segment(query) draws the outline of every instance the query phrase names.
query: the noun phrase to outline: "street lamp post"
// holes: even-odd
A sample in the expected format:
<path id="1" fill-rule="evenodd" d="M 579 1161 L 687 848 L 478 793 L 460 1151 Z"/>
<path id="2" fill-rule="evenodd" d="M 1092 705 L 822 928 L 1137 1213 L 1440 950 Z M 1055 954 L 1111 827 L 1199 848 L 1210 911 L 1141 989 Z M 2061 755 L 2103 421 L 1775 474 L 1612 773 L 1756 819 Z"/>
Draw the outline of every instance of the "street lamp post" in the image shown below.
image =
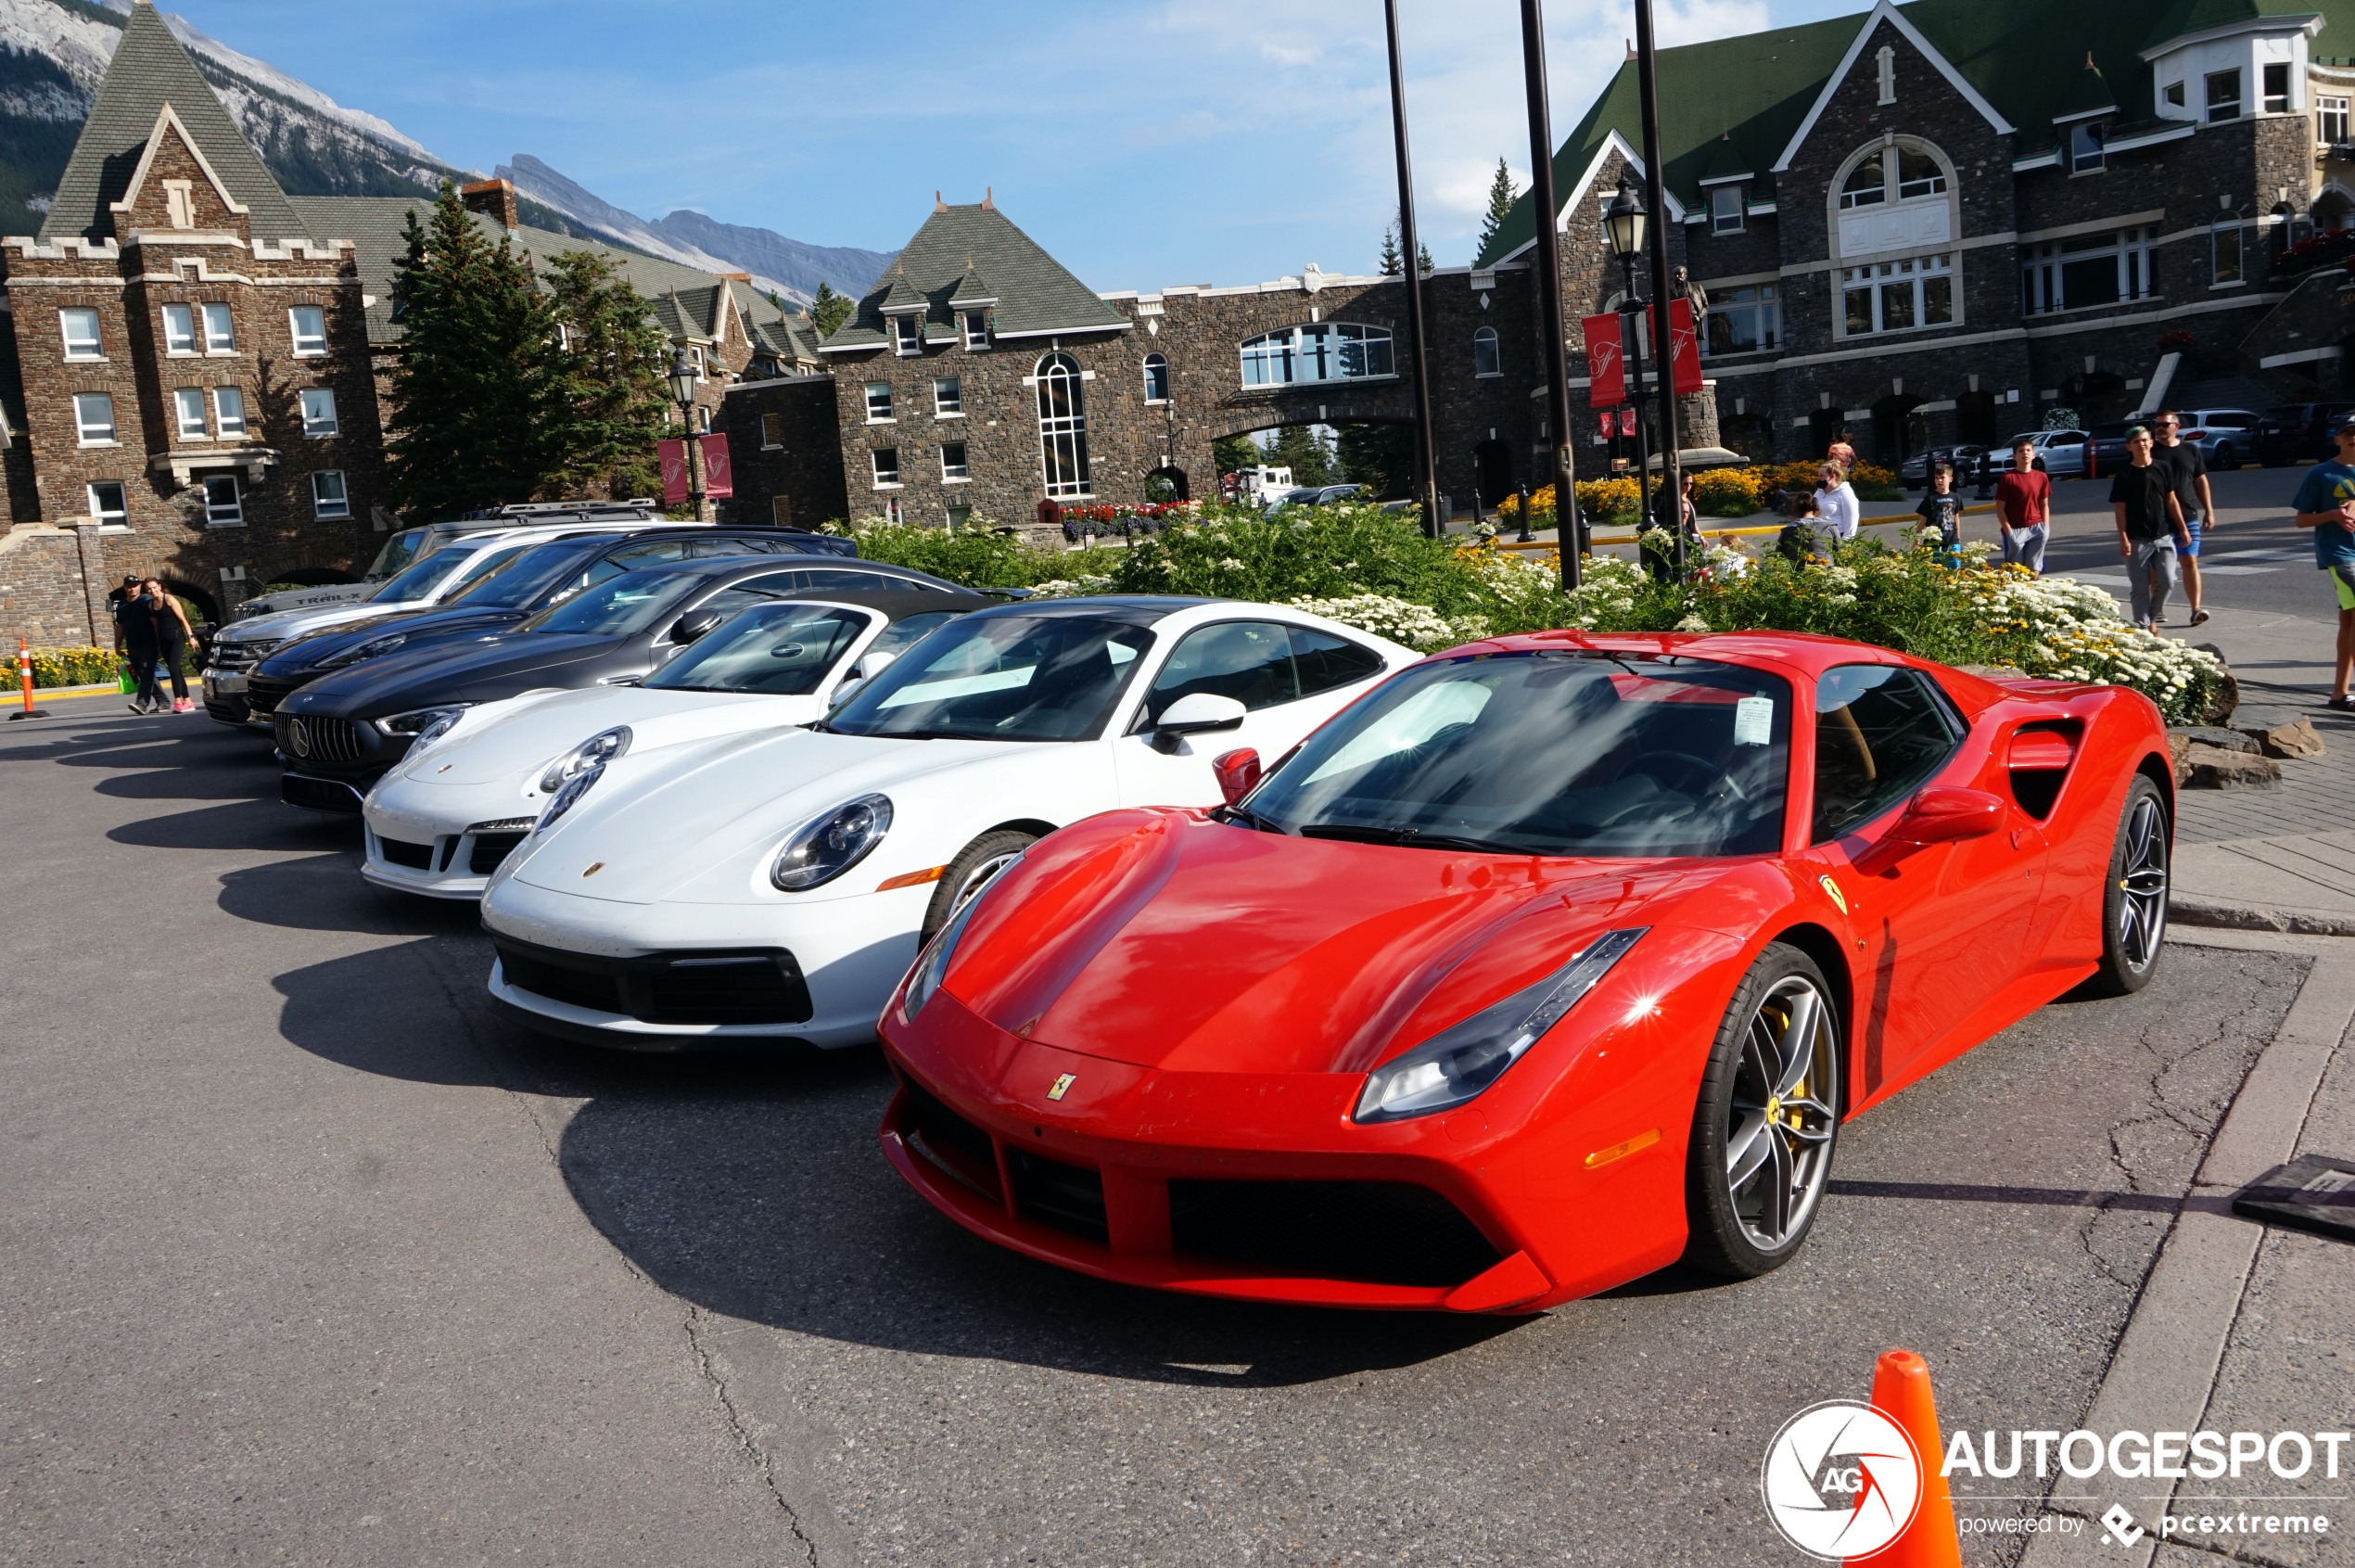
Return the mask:
<path id="1" fill-rule="evenodd" d="M 1628 406 L 1636 412 L 1636 473 L 1640 517 L 1648 513 L 1648 456 L 1645 420 L 1642 415 L 1643 304 L 1635 270 L 1635 260 L 1644 248 L 1649 218 L 1641 198 L 1623 176 L 1604 217 L 1608 244 L 1623 268 L 1623 288 L 1620 309 L 1623 369 Z M 1639 555 L 1646 549 L 1640 542 L 1644 529 L 1638 523 Z"/>
<path id="2" fill-rule="evenodd" d="M 703 521 L 706 494 L 697 433 L 694 427 L 695 397 L 703 376 L 684 344 L 677 346 L 668 381 L 673 396 L 681 409 L 692 508 L 696 521 Z"/>
<path id="3" fill-rule="evenodd" d="M 1446 521 L 1436 490 L 1437 479 L 1432 434 L 1432 418 L 1425 345 L 1426 333 L 1419 242 L 1414 206 L 1396 0 L 1384 0 L 1402 238 L 1405 253 L 1406 316 L 1407 329 L 1410 380 L 1415 414 L 1415 466 L 1418 501 L 1425 514 L 1427 535 L 1438 539 L 1445 531 Z"/>
<path id="4" fill-rule="evenodd" d="M 1532 205 L 1536 232 L 1541 336 L 1544 341 L 1558 550 L 1560 586 L 1567 592 L 1579 588 L 1588 535 L 1576 501 L 1572 438 L 1570 426 L 1565 316 L 1561 292 L 1558 221 L 1541 0 L 1521 0 L 1525 83 L 1533 162 Z M 1529 540 L 1527 503 L 1523 498 L 1521 540 Z"/>
<path id="5" fill-rule="evenodd" d="M 1683 526 L 1678 424 L 1674 386 L 1671 287 L 1665 224 L 1653 225 L 1648 248 L 1654 301 L 1652 334 L 1662 465 L 1658 504 L 1661 523 L 1672 530 L 1676 576 L 1682 581 L 1687 565 L 1686 535 Z M 1651 207 L 1664 217 L 1667 210 L 1661 141 L 1652 0 L 1635 0 L 1638 78 L 1646 185 Z"/>

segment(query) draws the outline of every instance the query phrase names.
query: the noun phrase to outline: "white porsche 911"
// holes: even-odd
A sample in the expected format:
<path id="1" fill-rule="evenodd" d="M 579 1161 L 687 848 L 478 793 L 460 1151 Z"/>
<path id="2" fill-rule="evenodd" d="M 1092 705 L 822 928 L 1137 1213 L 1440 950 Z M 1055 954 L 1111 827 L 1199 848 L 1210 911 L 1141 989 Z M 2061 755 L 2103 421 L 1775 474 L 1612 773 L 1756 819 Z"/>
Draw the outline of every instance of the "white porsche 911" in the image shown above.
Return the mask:
<path id="1" fill-rule="evenodd" d="M 875 674 L 900 651 L 957 617 L 1003 601 L 964 593 L 812 590 L 744 610 L 719 623 L 640 684 L 535 693 L 464 709 L 376 784 L 364 800 L 364 877 L 378 886 L 440 899 L 479 899 L 498 864 L 523 841 L 548 803 L 568 781 L 593 768 L 614 780 L 664 765 L 679 746 L 816 720 L 854 676 Z"/>
<path id="2" fill-rule="evenodd" d="M 1247 750 L 1271 762 L 1383 677 L 1419 660 L 1414 651 L 1299 610 L 1260 604 L 1156 597 L 1106 597 L 993 606 L 943 627 L 859 687 L 821 724 L 681 748 L 664 766 L 605 777 L 593 764 L 562 785 L 534 834 L 498 868 L 482 903 L 497 952 L 490 990 L 503 1013 L 541 1033 L 624 1048 L 670 1050 L 801 1042 L 831 1048 L 872 1040 L 879 1013 L 925 938 L 1038 837 L 1095 812 L 1128 805 L 1216 805 L 1223 794 L 1212 763 Z"/>

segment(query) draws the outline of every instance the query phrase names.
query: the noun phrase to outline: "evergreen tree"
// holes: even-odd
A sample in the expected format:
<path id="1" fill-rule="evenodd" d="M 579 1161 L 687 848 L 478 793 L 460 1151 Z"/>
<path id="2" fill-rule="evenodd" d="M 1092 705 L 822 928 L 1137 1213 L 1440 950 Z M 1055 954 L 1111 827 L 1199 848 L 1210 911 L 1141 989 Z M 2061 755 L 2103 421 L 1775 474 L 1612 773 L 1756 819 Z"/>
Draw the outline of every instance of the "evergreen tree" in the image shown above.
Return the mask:
<path id="1" fill-rule="evenodd" d="M 1328 440 L 1320 438 L 1316 426 L 1291 426 L 1280 428 L 1267 458 L 1268 463 L 1291 468 L 1296 486 L 1321 486 L 1337 482 L 1333 448 Z"/>
<path id="2" fill-rule="evenodd" d="M 1412 496 L 1414 465 L 1413 426 L 1402 424 L 1350 425 L 1340 427 L 1336 448 L 1337 464 L 1343 479 L 1367 486 L 1377 499 L 1403 499 Z"/>
<path id="3" fill-rule="evenodd" d="M 664 377 L 669 357 L 666 338 L 641 299 L 608 257 L 576 250 L 552 258 L 547 282 L 551 312 L 562 328 L 557 392 L 566 414 L 555 441 L 561 465 L 556 479 L 565 494 L 622 498 L 656 494 L 660 478 L 656 447 L 672 402 Z"/>
<path id="4" fill-rule="evenodd" d="M 810 309 L 810 316 L 820 338 L 829 336 L 855 314 L 856 301 L 832 289 L 822 279 Z"/>
<path id="5" fill-rule="evenodd" d="M 1418 242 L 1418 253 L 1420 271 L 1423 275 L 1428 276 L 1434 271 L 1434 265 L 1427 246 Z"/>
<path id="6" fill-rule="evenodd" d="M 1485 256 L 1512 210 L 1516 196 L 1508 161 L 1500 156 L 1488 197 L 1487 205 L 1478 240 L 1478 255 Z"/>
<path id="7" fill-rule="evenodd" d="M 554 320 L 527 262 L 503 236 L 493 248 L 445 180 L 428 224 L 408 217 L 405 254 L 395 261 L 394 310 L 404 329 L 403 351 L 391 374 L 391 414 L 388 423 L 388 488 L 396 505 L 415 515 L 437 516 L 528 499 L 541 491 L 563 466 L 555 436 L 566 421 L 559 399 Z"/>
<path id="8" fill-rule="evenodd" d="M 1248 435 L 1215 439 L 1211 444 L 1215 466 L 1221 475 L 1237 472 L 1246 467 L 1258 465 L 1262 456 L 1260 450 Z"/>
<path id="9" fill-rule="evenodd" d="M 1397 239 L 1396 224 L 1384 227 L 1380 264 L 1380 274 L 1385 276 L 1403 276 L 1405 268 Z"/>

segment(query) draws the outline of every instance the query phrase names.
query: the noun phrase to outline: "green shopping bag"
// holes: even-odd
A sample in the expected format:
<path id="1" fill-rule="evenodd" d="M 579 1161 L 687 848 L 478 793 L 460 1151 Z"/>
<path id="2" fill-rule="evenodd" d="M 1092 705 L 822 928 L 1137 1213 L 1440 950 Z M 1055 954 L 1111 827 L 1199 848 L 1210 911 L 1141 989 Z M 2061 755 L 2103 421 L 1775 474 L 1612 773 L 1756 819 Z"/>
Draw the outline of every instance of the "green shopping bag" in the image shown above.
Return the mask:
<path id="1" fill-rule="evenodd" d="M 138 689 L 138 683 L 128 662 L 119 662 L 120 678 L 119 682 L 120 692 L 123 695 L 134 695 Z"/>

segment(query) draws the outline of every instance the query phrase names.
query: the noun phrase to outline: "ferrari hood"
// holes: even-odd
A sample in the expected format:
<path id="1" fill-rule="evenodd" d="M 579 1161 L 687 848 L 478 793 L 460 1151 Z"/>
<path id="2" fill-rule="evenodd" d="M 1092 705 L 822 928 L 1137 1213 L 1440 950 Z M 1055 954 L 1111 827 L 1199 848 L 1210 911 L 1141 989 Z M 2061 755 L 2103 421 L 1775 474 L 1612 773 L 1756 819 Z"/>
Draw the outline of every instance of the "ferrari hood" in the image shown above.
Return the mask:
<path id="1" fill-rule="evenodd" d="M 748 896 L 770 854 L 789 830 L 816 814 L 868 793 L 885 792 L 920 775 L 1031 748 L 986 742 L 899 740 L 773 729 L 683 748 L 676 760 L 594 787 L 566 818 L 532 844 L 514 876 L 535 886 L 607 900 L 649 904 L 675 895 L 692 902 L 733 900 Z M 599 867 L 592 894 L 582 880 L 592 865 Z"/>
<path id="2" fill-rule="evenodd" d="M 821 715 L 818 698 L 617 687 L 597 687 L 513 698 L 470 716 L 461 730 L 403 768 L 403 776 L 420 783 L 465 786 L 504 781 L 535 772 L 593 734 L 621 724 L 632 730 L 630 756 L 740 733 L 807 722 Z"/>
<path id="3" fill-rule="evenodd" d="M 1045 841 L 977 913 L 947 975 L 946 989 L 999 1028 L 1058 1048 L 1172 1072 L 1360 1072 L 1558 967 L 1602 929 L 1654 924 L 1662 904 L 1712 879 L 1705 866 L 1507 858 L 1283 836 L 1204 822 L 1184 812 L 1109 813 Z"/>

